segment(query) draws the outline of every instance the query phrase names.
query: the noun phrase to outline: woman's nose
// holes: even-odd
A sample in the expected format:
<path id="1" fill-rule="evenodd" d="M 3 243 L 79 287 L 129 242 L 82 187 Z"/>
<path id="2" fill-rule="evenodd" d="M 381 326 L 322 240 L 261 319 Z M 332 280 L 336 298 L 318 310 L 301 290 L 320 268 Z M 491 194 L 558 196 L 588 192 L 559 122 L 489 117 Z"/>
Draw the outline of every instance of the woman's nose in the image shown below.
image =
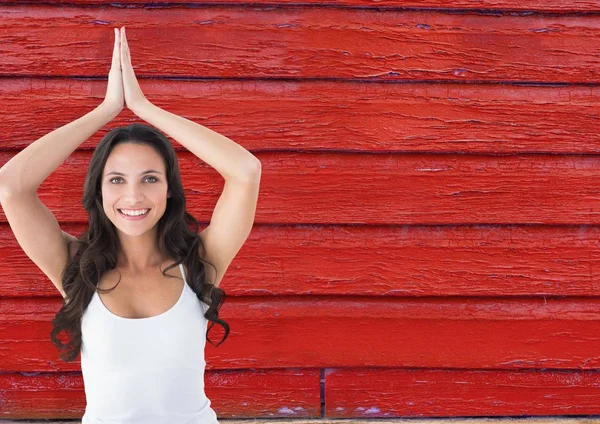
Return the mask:
<path id="1" fill-rule="evenodd" d="M 126 193 L 125 194 L 127 198 L 130 198 L 134 200 L 137 200 L 143 197 L 142 190 L 139 186 L 135 185 L 128 185 L 126 189 Z"/>

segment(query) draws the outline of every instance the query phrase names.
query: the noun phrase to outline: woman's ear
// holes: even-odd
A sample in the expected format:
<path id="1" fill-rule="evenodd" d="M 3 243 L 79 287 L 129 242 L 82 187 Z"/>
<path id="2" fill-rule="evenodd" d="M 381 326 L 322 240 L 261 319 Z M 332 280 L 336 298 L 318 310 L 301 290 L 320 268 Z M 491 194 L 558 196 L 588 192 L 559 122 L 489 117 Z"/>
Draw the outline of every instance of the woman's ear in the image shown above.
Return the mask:
<path id="1" fill-rule="evenodd" d="M 168 190 L 167 198 L 170 198 L 171 196 L 171 192 L 172 191 Z"/>

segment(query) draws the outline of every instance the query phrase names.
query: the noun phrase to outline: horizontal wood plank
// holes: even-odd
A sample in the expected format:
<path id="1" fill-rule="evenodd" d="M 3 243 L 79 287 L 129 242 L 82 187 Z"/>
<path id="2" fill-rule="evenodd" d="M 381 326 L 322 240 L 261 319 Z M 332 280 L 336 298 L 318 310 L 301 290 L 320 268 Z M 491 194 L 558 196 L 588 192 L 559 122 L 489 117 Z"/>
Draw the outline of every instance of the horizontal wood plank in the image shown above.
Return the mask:
<path id="1" fill-rule="evenodd" d="M 254 78 L 282 78 L 305 79 L 324 78 L 369 81 L 403 81 L 426 80 L 453 81 L 528 81 L 597 83 L 600 79 L 600 59 L 595 48 L 600 38 L 600 23 L 594 14 L 560 15 L 500 16 L 496 14 L 459 14 L 428 10 L 405 11 L 356 8 L 323 8 L 237 7 L 217 5 L 205 8 L 174 8 L 149 10 L 114 8 L 82 8 L 77 6 L 7 5 L 0 8 L 0 44 L 7 46 L 0 57 L 0 76 L 107 76 L 114 43 L 113 26 L 125 26 L 137 77 Z"/>
<path id="2" fill-rule="evenodd" d="M 207 371 L 205 375 L 205 392 L 221 423 L 221 417 L 233 419 L 248 417 L 267 418 L 316 418 L 321 416 L 320 391 L 320 370 L 304 368 L 284 370 L 257 370 Z M 49 373 L 0 373 L 0 393 L 2 401 L 0 411 L 0 418 L 20 419 L 81 419 L 86 405 L 82 373 L 71 373 L 51 372 Z M 6 423 L 0 419 L 0 423 Z"/>
<path id="3" fill-rule="evenodd" d="M 461 224 L 600 224 L 600 209 L 598 189 L 600 185 L 600 155 L 528 155 L 492 157 L 469 155 L 328 154 L 308 153 L 267 152 L 256 155 L 262 164 L 262 174 L 255 224 L 349 224 L 390 225 L 417 224 L 438 225 Z M 87 214 L 81 205 L 82 187 L 92 152 L 75 151 L 39 187 L 38 196 L 55 214 L 59 222 L 87 222 Z M 225 182 L 216 171 L 191 153 L 183 152 L 178 158 L 188 209 L 198 219 L 208 221 Z M 6 163 L 14 154 L 3 152 L 0 156 L 0 164 Z M 0 222 L 6 222 L 6 216 L 1 212 Z"/>
<path id="4" fill-rule="evenodd" d="M 522 13 L 526 16 L 536 11 L 541 12 L 571 13 L 576 12 L 592 12 L 600 10 L 600 3 L 596 0 L 581 0 L 564 2 L 564 0 L 530 0 L 526 1 L 512 0 L 459 0 L 455 1 L 449 0 L 388 0 L 381 2 L 370 0 L 305 0 L 301 2 L 293 0 L 263 0 L 259 2 L 247 0 L 232 0 L 227 2 L 234 7 L 247 7 L 251 6 L 268 7 L 296 6 L 301 5 L 308 7 L 359 7 L 365 9 L 370 7 L 385 11 L 399 8 L 404 9 L 416 8 L 476 11 L 514 11 Z M 107 6 L 106 0 L 47 0 L 44 4 L 57 5 L 100 6 Z M 131 7 L 145 8 L 150 3 L 153 9 L 160 9 L 162 4 L 157 4 L 153 1 L 143 0 L 128 0 L 117 3 Z M 179 0 L 177 4 L 188 5 L 198 4 L 196 0 Z M 209 4 L 221 5 L 223 0 L 203 0 L 203 4 Z M 23 4 L 23 0 L 5 0 L 3 4 Z M 166 4 L 163 8 L 171 8 L 172 6 Z"/>
<path id="5" fill-rule="evenodd" d="M 344 81 L 252 81 L 182 81 L 141 79 L 140 84 L 148 99 L 158 106 L 223 134 L 255 153 L 266 151 L 294 151 L 359 152 L 363 153 L 412 152 L 490 154 L 535 153 L 600 153 L 600 86 L 537 86 L 457 83 L 369 84 Z M 0 149 L 12 152 L 23 149 L 43 135 L 84 115 L 102 103 L 106 89 L 106 80 L 45 79 L 24 77 L 0 79 L 0 96 L 3 100 L 3 117 L 0 128 L 4 134 Z M 126 108 L 118 117 L 80 146 L 81 150 L 93 149 L 109 129 L 141 120 Z M 179 143 L 173 143 L 178 151 L 186 150 Z"/>
<path id="6" fill-rule="evenodd" d="M 326 369 L 325 374 L 326 395 L 325 416 L 332 418 L 353 418 L 360 419 L 401 417 L 505 416 L 508 423 L 510 416 L 530 416 L 599 414 L 600 374 L 595 371 L 586 372 L 576 371 L 522 371 L 508 372 L 492 370 L 487 371 L 388 369 Z"/>
<path id="7" fill-rule="evenodd" d="M 227 340 L 217 348 L 207 342 L 206 353 L 207 361 L 211 369 L 276 368 L 303 367 L 317 368 L 334 367 L 406 367 L 427 368 L 518 369 L 592 369 L 600 367 L 600 298 L 493 299 L 445 298 L 378 299 L 363 297 L 346 298 L 335 296 L 311 298 L 229 298 L 222 307 L 220 317 L 229 323 L 231 332 Z M 57 349 L 50 343 L 51 320 L 60 307 L 60 302 L 54 299 L 20 299 L 4 298 L 0 304 L 0 340 L 11 340 L 3 345 L 0 358 L 4 372 L 31 372 L 76 371 L 80 369 L 79 361 L 67 364 L 60 360 Z M 215 325 L 209 335 L 212 341 L 219 341 L 223 333 L 222 327 Z"/>
<path id="8" fill-rule="evenodd" d="M 493 416 L 506 416 L 503 424 L 512 423 L 507 416 L 514 415 L 543 416 L 553 414 L 561 416 L 568 407 L 570 415 L 598 414 L 599 408 L 597 401 L 600 384 L 598 373 L 593 371 L 519 371 L 364 369 L 330 369 L 324 370 L 325 417 L 334 419 L 355 418 L 351 423 L 369 423 L 368 419 L 411 417 L 442 417 L 457 416 L 451 423 L 486 424 L 494 423 Z M 250 416 L 261 418 L 287 418 L 291 424 L 302 424 L 301 418 L 321 419 L 320 382 L 320 371 L 311 369 L 210 371 L 206 375 L 206 392 L 219 419 L 239 419 Z M 70 373 L 16 374 L 0 374 L 0 391 L 3 395 L 3 407 L 0 418 L 23 419 L 75 419 L 82 417 L 85 407 L 85 398 L 81 374 Z M 554 424 L 594 424 L 600 421 L 589 416 L 585 422 L 575 418 L 559 420 L 545 417 L 536 419 L 519 419 L 519 423 Z M 460 420 L 458 416 L 488 416 L 485 422 L 476 419 Z M 418 420 L 412 424 L 445 424 L 444 420 L 436 421 Z M 3 424 L 18 422 L 0 419 Z"/>
<path id="9" fill-rule="evenodd" d="M 600 296 L 600 253 L 599 248 L 600 230 L 598 226 L 374 226 L 280 226 L 256 225 L 245 244 L 229 267 L 220 285 L 231 297 L 324 296 L 384 296 L 389 298 L 415 296 Z M 8 225 L 4 223 L 0 227 L 0 255 L 8 266 L 0 267 L 0 298 L 31 298 L 32 302 L 51 296 L 50 305 L 62 299 L 53 284 L 22 251 Z M 61 224 L 63 231 L 78 236 L 83 232 L 85 224 Z"/>

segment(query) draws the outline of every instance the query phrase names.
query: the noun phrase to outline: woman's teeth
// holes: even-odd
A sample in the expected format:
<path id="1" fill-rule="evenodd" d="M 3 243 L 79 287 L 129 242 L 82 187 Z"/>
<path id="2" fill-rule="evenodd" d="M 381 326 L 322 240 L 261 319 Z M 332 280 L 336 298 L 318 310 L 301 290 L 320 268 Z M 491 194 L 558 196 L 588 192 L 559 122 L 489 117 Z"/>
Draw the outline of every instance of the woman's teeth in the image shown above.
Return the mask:
<path id="1" fill-rule="evenodd" d="M 149 209 L 146 209 L 146 210 L 131 212 L 127 211 L 126 213 L 124 210 L 119 210 L 119 212 L 125 215 L 130 216 L 139 216 L 144 215 L 148 213 Z"/>

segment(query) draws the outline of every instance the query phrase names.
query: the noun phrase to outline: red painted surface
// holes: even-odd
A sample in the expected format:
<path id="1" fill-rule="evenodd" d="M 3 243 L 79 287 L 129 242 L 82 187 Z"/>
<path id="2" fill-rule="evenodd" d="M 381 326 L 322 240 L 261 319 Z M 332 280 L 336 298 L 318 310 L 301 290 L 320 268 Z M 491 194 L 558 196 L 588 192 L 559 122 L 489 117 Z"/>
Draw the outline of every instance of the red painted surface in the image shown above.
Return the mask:
<path id="1" fill-rule="evenodd" d="M 317 297 L 271 297 L 252 299 L 233 297 L 223 309 L 223 317 L 232 326 L 231 341 L 218 347 L 207 345 L 207 357 L 211 368 L 228 369 L 306 367 L 403 367 L 517 370 L 543 368 L 574 369 L 592 369 L 600 367 L 600 358 L 597 353 L 600 336 L 600 298 L 543 299 L 521 298 L 412 298 L 403 299 L 360 297 L 346 299 L 340 296 Z M 0 338 L 14 341 L 3 348 L 5 371 L 76 371 L 79 367 L 75 364 L 62 363 L 46 338 L 51 328 L 49 321 L 59 306 L 57 300 L 23 299 L 4 299 L 0 308 L 1 317 Z M 214 340 L 218 340 L 222 333 L 215 331 Z"/>
<path id="2" fill-rule="evenodd" d="M 509 156 L 400 154 L 368 154 L 277 152 L 256 154 L 263 166 L 261 185 L 255 223 L 260 224 L 433 224 L 438 225 L 475 224 L 600 224 L 600 208 L 598 190 L 600 186 L 600 157 L 596 155 L 522 155 Z M 82 186 L 91 151 L 76 151 L 40 185 L 39 196 L 61 222 L 86 222 L 87 216 L 81 204 Z M 200 219 L 208 220 L 223 186 L 223 179 L 211 168 L 189 152 L 181 152 L 178 156 L 190 210 Z M 1 163 L 7 162 L 12 153 L 0 152 Z"/>
<path id="3" fill-rule="evenodd" d="M 600 2 L 528 1 L 417 1 L 308 3 L 303 7 L 236 5 L 162 9 L 126 8 L 9 4 L 0 7 L 0 95 L 3 107 L 0 165 L 44 134 L 87 113 L 103 99 L 111 52 L 113 26 L 126 25 L 135 70 L 144 92 L 153 103 L 224 134 L 253 152 L 262 162 L 262 181 L 254 230 L 221 283 L 229 295 L 221 315 L 232 326 L 228 340 L 218 348 L 207 345 L 206 391 L 219 417 L 358 418 L 539 415 L 587 415 L 600 413 L 600 340 L 599 229 L 600 137 L 598 132 L 600 92 L 594 84 L 600 80 L 600 21 L 596 15 L 566 15 L 561 12 L 599 10 Z M 23 253 L 0 212 L 0 337 L 0 418 L 78 418 L 83 414 L 84 396 L 79 363 L 63 364 L 49 339 L 50 321 L 61 304 L 56 289 Z M 92 150 L 106 130 L 138 119 L 127 111 L 80 147 L 40 186 L 39 195 L 68 233 L 81 234 L 87 219 L 80 201 L 84 175 Z M 176 144 L 189 211 L 206 225 L 224 182 L 207 164 Z M 471 8 L 508 11 L 503 16 L 464 11 Z M 436 10 L 393 10 L 386 7 L 440 8 Z M 170 77 L 212 78 L 173 81 Z M 537 9 L 559 14 L 530 14 Z"/>
<path id="4" fill-rule="evenodd" d="M 143 70 L 137 70 L 143 92 L 159 106 L 224 134 L 258 155 L 267 151 L 275 151 L 284 158 L 309 150 L 322 152 L 317 158 L 327 157 L 326 152 L 342 157 L 346 153 L 414 153 L 418 152 L 486 154 L 541 153 L 600 153 L 600 132 L 597 124 L 600 120 L 600 89 L 596 86 L 527 86 L 521 85 L 442 83 L 380 84 L 345 81 L 278 81 L 274 80 L 240 81 L 232 80 L 204 81 L 146 80 Z M 0 156 L 2 164 L 18 151 L 52 130 L 85 114 L 101 103 L 106 90 L 106 80 L 76 80 L 9 77 L 0 81 L 0 96 L 3 100 L 2 148 L 9 151 Z M 92 150 L 107 130 L 139 119 L 127 110 L 80 146 L 81 150 Z M 534 156 L 536 162 L 551 160 L 548 156 Z M 186 149 L 174 141 L 174 148 L 186 154 Z M 439 160 L 440 156 L 431 156 L 431 160 Z M 573 160 L 567 156 L 558 161 Z"/>
<path id="5" fill-rule="evenodd" d="M 142 74 L 159 78 L 167 77 L 331 79 L 394 82 L 421 80 L 519 82 L 600 82 L 600 60 L 596 47 L 600 38 L 600 22 L 596 15 L 560 15 L 494 16 L 478 14 L 457 14 L 434 11 L 407 11 L 367 9 L 294 7 L 286 8 L 219 7 L 158 9 L 153 11 L 117 8 L 93 8 L 15 5 L 0 7 L 0 41 L 9 45 L 0 57 L 0 76 L 107 76 L 114 41 L 112 26 L 126 25 L 134 70 L 143 69 Z"/>
<path id="6" fill-rule="evenodd" d="M 212 378 L 206 383 L 217 406 L 224 398 L 222 417 L 265 415 L 280 417 L 319 417 L 315 405 L 320 389 L 315 369 L 342 368 L 340 376 L 325 374 L 325 407 L 328 416 L 337 417 L 456 415 L 460 412 L 476 415 L 505 415 L 526 413 L 532 415 L 559 414 L 563 407 L 580 414 L 598 413 L 597 397 L 600 393 L 600 376 L 582 371 L 599 368 L 598 348 L 600 333 L 600 300 L 596 298 L 541 299 L 463 298 L 360 298 L 344 299 L 338 296 L 300 298 L 271 296 L 258 299 L 233 297 L 223 307 L 222 317 L 230 323 L 232 332 L 227 342 L 217 348 L 207 345 L 206 358 Z M 79 370 L 79 363 L 62 363 L 47 339 L 51 319 L 58 306 L 57 299 L 4 299 L 0 306 L 0 340 L 12 340 L 3 346 L 3 366 L 7 375 L 1 386 L 8 414 L 17 413 L 26 401 L 25 385 L 35 385 L 39 374 L 59 379 L 57 390 L 61 393 L 67 389 L 82 390 L 78 379 L 65 387 L 64 378 Z M 415 399 L 427 395 L 433 400 L 423 409 L 400 403 L 400 399 Z M 280 383 L 274 370 L 298 368 L 285 383 Z M 378 407 L 381 412 L 371 416 L 359 407 Z M 29 377 L 17 385 L 14 374 Z M 14 392 L 8 399 L 8 391 L 23 392 L 23 398 Z M 444 402 L 447 397 L 455 398 L 454 404 Z M 252 379 L 258 369 L 262 378 Z M 40 391 L 51 383 L 40 383 Z M 253 406 L 246 408 L 240 403 L 245 401 Z M 230 370 L 225 375 L 214 370 Z M 416 405 L 426 405 L 423 397 Z M 378 372 L 370 367 L 384 367 Z M 536 405 L 526 411 L 528 403 Z M 264 378 L 273 378 L 268 385 Z"/>
<path id="7" fill-rule="evenodd" d="M 329 6 L 348 7 L 376 7 L 383 10 L 395 8 L 429 8 L 454 9 L 470 11 L 503 11 L 507 12 L 514 11 L 522 13 L 527 17 L 531 11 L 575 12 L 600 11 L 600 2 L 587 0 L 572 0 L 567 2 L 563 0 L 529 0 L 525 2 L 517 0 L 403 0 L 333 0 L 329 1 L 305 0 L 301 2 L 294 0 L 260 1 L 260 6 L 305 5 L 309 7 Z M 48 0 L 44 3 L 55 5 L 99 5 L 106 6 L 106 0 Z M 109 4 L 118 5 L 126 4 L 131 7 L 143 8 L 146 4 L 151 5 L 152 9 L 161 8 L 155 2 L 146 0 L 129 0 L 125 2 L 113 2 Z M 246 0 L 232 0 L 227 3 L 241 7 L 255 6 L 258 2 Z M 202 4 L 212 4 L 221 5 L 223 0 L 203 0 Z M 22 4 L 24 0 L 4 0 L 4 4 Z M 193 0 L 179 0 L 177 4 L 198 4 Z M 162 2 L 167 4 L 161 7 L 173 7 L 170 3 Z"/>
<path id="8" fill-rule="evenodd" d="M 281 417 L 306 418 L 314 418 L 320 416 L 319 370 L 304 367 L 297 369 L 238 370 L 228 371 L 207 371 L 205 377 L 206 393 L 211 401 L 211 406 L 220 418 L 246 418 L 250 416 L 265 418 Z M 60 373 L 54 372 L 18 373 L 0 374 L 0 388 L 3 416 L 15 419 L 81 419 L 85 405 L 85 394 L 81 374 L 73 372 Z"/>
<path id="9" fill-rule="evenodd" d="M 331 369 L 324 372 L 327 390 L 326 416 L 338 418 L 360 417 L 365 419 L 397 417 L 454 417 L 459 410 L 464 416 L 496 416 L 573 415 L 596 414 L 600 411 L 598 400 L 600 394 L 599 373 L 574 370 L 568 372 L 553 370 L 533 371 L 525 370 L 511 372 L 488 370 L 370 369 Z"/>
<path id="10" fill-rule="evenodd" d="M 599 240 L 600 234 L 598 226 L 397 226 L 361 226 L 305 225 L 283 226 L 257 223 L 245 244 L 228 269 L 223 281 L 230 300 L 243 296 L 249 300 L 274 296 L 373 296 L 377 298 L 407 298 L 429 296 L 475 296 L 482 300 L 494 300 L 491 296 L 519 297 L 582 296 L 600 296 Z M 0 294 L 17 299 L 36 297 L 36 305 L 44 297 L 56 298 L 58 294 L 54 286 L 20 249 L 6 223 L 0 226 L 0 256 L 10 261 L 11 267 L 0 267 Z M 63 223 L 62 228 L 71 234 L 80 235 L 84 226 Z"/>

